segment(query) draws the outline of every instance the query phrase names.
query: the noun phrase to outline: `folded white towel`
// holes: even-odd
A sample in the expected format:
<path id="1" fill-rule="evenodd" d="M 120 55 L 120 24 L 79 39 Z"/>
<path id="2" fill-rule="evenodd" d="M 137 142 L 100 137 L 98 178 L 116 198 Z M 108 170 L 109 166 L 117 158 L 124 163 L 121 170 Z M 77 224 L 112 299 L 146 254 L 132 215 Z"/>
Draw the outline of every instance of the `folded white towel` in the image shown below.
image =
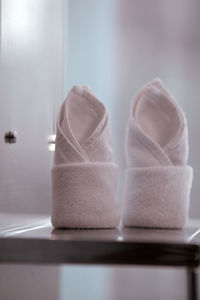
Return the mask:
<path id="1" fill-rule="evenodd" d="M 52 197 L 53 201 L 52 210 L 52 223 L 55 228 L 110 228 L 118 226 L 119 220 L 119 215 L 115 198 L 116 186 L 117 182 L 118 166 L 112 162 L 112 152 L 111 135 L 108 114 L 104 106 L 87 87 L 74 86 L 69 93 L 58 114 L 57 125 L 56 146 L 54 160 L 54 165 L 52 171 Z"/>
<path id="2" fill-rule="evenodd" d="M 188 153 L 188 131 L 185 117 L 183 111 L 178 107 L 173 98 L 165 88 L 160 79 L 156 79 L 143 87 L 134 100 L 127 126 L 126 137 L 126 152 L 127 168 L 125 172 L 123 215 L 123 224 L 126 226 L 147 227 L 170 228 L 181 228 L 185 225 L 188 214 L 190 192 L 192 181 L 193 171 L 191 167 L 187 165 Z"/>

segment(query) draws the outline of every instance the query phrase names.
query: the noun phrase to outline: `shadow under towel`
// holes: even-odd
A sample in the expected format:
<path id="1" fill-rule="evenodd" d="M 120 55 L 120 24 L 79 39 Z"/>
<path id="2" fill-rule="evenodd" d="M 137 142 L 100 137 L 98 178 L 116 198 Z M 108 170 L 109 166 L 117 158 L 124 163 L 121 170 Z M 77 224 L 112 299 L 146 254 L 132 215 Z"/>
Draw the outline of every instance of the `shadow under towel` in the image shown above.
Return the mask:
<path id="1" fill-rule="evenodd" d="M 55 228 L 113 228 L 118 226 L 119 222 L 119 215 L 117 205 L 115 198 L 118 172 L 118 166 L 112 162 L 112 148 L 110 127 L 108 113 L 103 105 L 87 87 L 74 86 L 69 93 L 58 114 L 57 123 L 56 145 L 54 159 L 54 165 L 52 171 L 52 198 L 53 202 L 52 209 L 52 223 Z"/>

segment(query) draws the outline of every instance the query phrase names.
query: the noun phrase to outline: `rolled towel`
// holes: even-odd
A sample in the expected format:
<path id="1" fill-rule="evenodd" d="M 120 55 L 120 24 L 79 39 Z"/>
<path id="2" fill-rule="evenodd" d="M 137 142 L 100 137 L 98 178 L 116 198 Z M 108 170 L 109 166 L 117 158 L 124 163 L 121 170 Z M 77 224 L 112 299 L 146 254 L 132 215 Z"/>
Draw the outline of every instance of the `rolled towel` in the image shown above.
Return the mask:
<path id="1" fill-rule="evenodd" d="M 123 223 L 125 226 L 163 228 L 181 228 L 185 225 L 188 215 L 191 184 L 192 184 L 193 171 L 191 167 L 187 165 L 188 155 L 188 130 L 185 116 L 180 107 L 176 104 L 174 99 L 171 94 L 167 91 L 160 79 L 156 79 L 143 87 L 134 100 L 127 126 L 126 135 L 126 155 L 127 167 L 125 171 L 123 214 Z"/>
<path id="2" fill-rule="evenodd" d="M 111 135 L 108 114 L 105 107 L 87 87 L 74 86 L 69 93 L 58 114 L 57 125 L 56 144 L 54 158 L 54 165 L 52 169 L 52 225 L 56 228 L 113 228 L 118 226 L 119 220 L 119 215 L 115 196 L 118 172 L 118 166 L 111 161 L 113 157 L 112 152 Z"/>

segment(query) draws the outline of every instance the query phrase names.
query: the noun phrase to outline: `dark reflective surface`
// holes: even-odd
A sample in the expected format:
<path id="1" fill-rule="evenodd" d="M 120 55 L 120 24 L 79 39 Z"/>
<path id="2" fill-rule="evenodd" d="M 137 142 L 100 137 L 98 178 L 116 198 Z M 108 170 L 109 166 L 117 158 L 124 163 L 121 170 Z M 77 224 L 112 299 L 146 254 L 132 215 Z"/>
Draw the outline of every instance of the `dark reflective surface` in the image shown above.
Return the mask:
<path id="1" fill-rule="evenodd" d="M 178 266 L 195 267 L 199 266 L 200 242 L 200 221 L 190 220 L 187 227 L 182 230 L 169 230 L 134 228 L 126 228 L 120 227 L 116 229 L 54 229 L 51 224 L 49 216 L 20 215 L 0 214 L 0 262 L 39 263 L 57 264 L 64 263 L 122 265 L 147 265 Z"/>
<path id="2" fill-rule="evenodd" d="M 0 237 L 15 238 L 31 238 L 35 239 L 39 238 L 55 240 L 78 240 L 121 241 L 128 241 L 132 242 L 136 241 L 145 242 L 162 242 L 169 243 L 173 242 L 190 243 L 200 243 L 200 221 L 196 220 L 189 220 L 187 227 L 181 230 L 173 230 L 138 228 L 123 228 L 121 225 L 119 228 L 111 229 L 54 229 L 51 224 L 49 216 L 5 214 L 0 214 Z"/>

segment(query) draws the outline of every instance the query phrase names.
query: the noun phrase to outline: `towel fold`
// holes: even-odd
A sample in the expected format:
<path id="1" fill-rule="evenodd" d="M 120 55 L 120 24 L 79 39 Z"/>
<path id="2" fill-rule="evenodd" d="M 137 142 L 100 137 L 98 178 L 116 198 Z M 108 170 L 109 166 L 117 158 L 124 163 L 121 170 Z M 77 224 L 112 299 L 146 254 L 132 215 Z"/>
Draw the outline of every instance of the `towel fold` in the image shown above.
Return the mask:
<path id="1" fill-rule="evenodd" d="M 127 126 L 126 135 L 126 152 L 127 168 L 125 172 L 123 212 L 123 224 L 126 226 L 147 227 L 168 228 L 182 228 L 186 222 L 188 214 L 191 184 L 192 184 L 193 171 L 191 167 L 187 165 L 188 155 L 188 130 L 185 116 L 183 112 L 175 102 L 172 96 L 165 88 L 160 79 L 156 79 L 143 87 L 134 100 Z"/>
<path id="2" fill-rule="evenodd" d="M 52 209 L 52 223 L 55 228 L 113 228 L 119 225 L 119 215 L 117 205 L 115 198 L 118 170 L 118 166 L 112 162 L 112 148 L 110 127 L 108 114 L 104 106 L 87 87 L 74 86 L 69 93 L 58 114 L 57 125 L 56 145 L 54 159 L 54 165 L 52 171 L 52 198 L 53 202 Z"/>

